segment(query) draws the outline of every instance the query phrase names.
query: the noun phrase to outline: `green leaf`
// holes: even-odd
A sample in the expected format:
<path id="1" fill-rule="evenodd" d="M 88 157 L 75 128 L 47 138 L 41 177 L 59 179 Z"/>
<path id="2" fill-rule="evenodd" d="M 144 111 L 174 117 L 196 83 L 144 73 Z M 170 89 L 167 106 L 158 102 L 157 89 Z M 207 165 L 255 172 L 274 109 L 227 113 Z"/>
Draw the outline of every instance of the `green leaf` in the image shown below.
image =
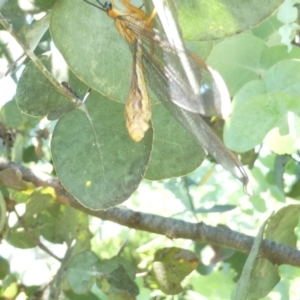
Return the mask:
<path id="1" fill-rule="evenodd" d="M 259 291 L 254 287 L 254 283 L 258 284 L 257 278 L 255 277 L 259 276 L 262 281 L 262 275 L 256 272 L 254 274 L 253 271 L 257 265 L 257 264 L 262 262 L 262 259 L 257 259 L 259 251 L 263 239 L 263 235 L 267 221 L 267 219 L 262 225 L 254 241 L 250 252 L 248 257 L 246 261 L 240 278 L 234 290 L 233 295 L 233 300 L 244 300 L 249 299 L 249 293 Z M 257 296 L 253 298 L 261 298 Z M 269 280 L 265 278 L 265 281 Z"/>
<path id="2" fill-rule="evenodd" d="M 191 278 L 191 283 L 193 290 L 200 295 L 204 296 L 204 299 L 231 299 L 231 292 L 234 286 L 233 278 L 235 274 L 232 270 L 218 270 L 207 276 L 196 275 Z"/>
<path id="3" fill-rule="evenodd" d="M 274 14 L 257 26 L 252 29 L 252 33 L 256 36 L 267 42 L 269 42 L 269 40 L 275 37 L 278 41 L 278 30 L 282 23 L 277 19 L 276 14 Z"/>
<path id="4" fill-rule="evenodd" d="M 22 114 L 20 110 L 16 104 L 16 100 L 12 100 L 8 102 L 1 108 L 1 112 L 0 112 L 2 120 L 6 127 L 11 128 L 15 128 L 19 127 L 22 123 Z"/>
<path id="5" fill-rule="evenodd" d="M 266 88 L 268 92 L 278 91 L 285 92 L 294 97 L 300 95 L 300 89 L 299 85 L 300 75 L 300 61 L 296 59 L 291 59 L 289 60 L 284 60 L 279 62 L 274 65 L 264 74 L 263 78 Z"/>
<path id="6" fill-rule="evenodd" d="M 71 288 L 75 293 L 82 294 L 88 293 L 94 283 L 98 273 L 96 268 L 99 261 L 98 257 L 93 253 L 89 251 L 81 252 L 74 256 L 68 266 L 67 273 L 67 278 Z"/>
<path id="7" fill-rule="evenodd" d="M 300 118 L 293 113 L 289 113 L 287 117 L 288 127 L 289 125 L 289 130 L 288 134 L 281 134 L 278 127 L 271 129 L 267 134 L 264 139 L 264 143 L 269 149 L 277 154 L 281 155 L 286 154 L 292 154 L 298 151 L 300 143 Z"/>
<path id="8" fill-rule="evenodd" d="M 48 187 L 46 188 L 41 188 L 34 191 L 28 198 L 26 202 L 26 209 L 25 213 L 23 217 L 25 219 L 41 212 L 44 210 L 48 209 L 50 206 L 54 204 L 55 197 L 55 193 L 53 189 Z"/>
<path id="9" fill-rule="evenodd" d="M 167 294 L 172 295 L 178 294 L 183 290 L 180 284 L 183 279 L 195 269 L 198 265 L 198 257 L 192 252 L 188 250 L 174 247 L 172 248 L 168 248 L 160 249 L 155 252 L 155 257 L 152 268 L 152 273 L 157 283 L 162 291 Z"/>
<path id="10" fill-rule="evenodd" d="M 27 114 L 38 117 L 56 113 L 57 114 L 60 110 L 64 113 L 73 109 L 74 109 L 74 104 L 70 103 L 68 99 L 56 90 L 52 84 L 36 67 L 31 61 L 23 71 L 18 83 L 16 95 L 16 100 L 20 109 Z M 66 65 L 63 67 L 64 62 L 58 53 L 57 55 L 41 56 L 40 60 L 59 82 L 66 81 L 73 87 L 76 88 L 76 92 L 78 92 L 81 97 L 87 89 L 87 87 L 79 81 L 68 69 Z M 58 63 L 60 67 L 58 72 L 57 65 Z M 58 115 L 55 117 L 59 117 L 59 113 Z"/>
<path id="11" fill-rule="evenodd" d="M 10 270 L 10 266 L 7 260 L 5 259 L 1 256 L 0 257 L 0 280 L 2 280 L 9 274 Z"/>
<path id="12" fill-rule="evenodd" d="M 259 212 L 264 213 L 268 211 L 268 209 L 265 202 L 260 196 L 261 195 L 255 195 L 251 197 L 251 202 L 255 211 Z"/>
<path id="13" fill-rule="evenodd" d="M 261 55 L 267 48 L 266 44 L 262 40 L 247 33 L 235 36 L 227 39 L 217 44 L 213 49 L 207 61 L 207 63 L 218 71 L 224 79 L 231 95 L 235 95 L 240 88 L 248 82 L 254 80 L 259 79 L 263 70 L 261 66 Z"/>
<path id="14" fill-rule="evenodd" d="M 114 21 L 107 16 L 104 12 L 90 5 L 83 1 L 77 1 L 75 6 L 73 0 L 68 0 L 64 1 L 57 1 L 52 10 L 50 25 L 50 30 L 55 44 L 62 54 L 74 74 L 95 90 L 105 95 L 109 98 L 117 101 L 124 102 L 127 100 L 129 92 L 131 72 L 131 55 L 126 43 L 117 31 L 114 25 Z"/>
<path id="15" fill-rule="evenodd" d="M 255 26 L 263 21 L 273 14 L 273 13 L 284 0 L 274 0 L 264 3 L 258 0 L 243 2 L 243 4 L 235 0 L 230 0 L 225 2 L 221 0 L 213 0 L 209 1 L 201 0 L 190 0 L 188 1 L 176 1 L 177 6 L 178 5 L 180 25 L 182 29 L 184 37 L 189 40 L 214 40 L 219 39 L 245 31 Z"/>
<path id="16" fill-rule="evenodd" d="M 295 229 L 299 221 L 300 209 L 299 205 L 290 205 L 282 208 L 273 215 L 271 216 L 266 229 L 265 234 L 266 239 L 268 239 L 281 244 L 294 248 L 296 247 L 297 240 L 297 236 L 295 234 Z"/>
<path id="17" fill-rule="evenodd" d="M 123 266 L 127 273 L 130 279 L 133 280 L 135 279 L 135 269 L 128 261 L 121 257 L 117 256 L 107 260 L 101 260 L 101 261 L 98 266 L 98 270 L 104 274 L 106 273 L 110 273 L 121 265 Z"/>
<path id="18" fill-rule="evenodd" d="M 294 198 L 295 200 L 299 200 L 297 198 L 299 197 L 300 193 L 300 181 L 296 181 L 292 186 L 290 191 L 286 194 L 287 197 Z"/>
<path id="19" fill-rule="evenodd" d="M 299 101 L 299 97 L 293 97 L 283 92 L 271 92 L 257 96 L 248 99 L 238 106 L 236 108 L 231 118 L 227 122 L 224 133 L 224 140 L 227 146 L 231 149 L 238 152 L 246 152 L 262 142 L 269 131 L 277 127 L 281 135 L 287 135 L 290 131 L 294 136 L 292 145 L 286 150 L 291 151 L 298 138 L 297 127 L 295 129 L 293 122 L 288 120 L 294 119 L 292 113 L 300 116 L 300 109 L 296 102 Z M 280 143 L 272 146 L 277 152 L 282 152 Z M 289 130 L 289 122 L 291 126 Z"/>
<path id="20" fill-rule="evenodd" d="M 1 118 L 5 126 L 6 127 L 11 129 L 12 128 L 16 129 L 17 128 L 23 131 L 26 130 L 30 130 L 39 122 L 38 118 L 31 117 L 23 113 L 22 112 L 19 107 L 18 107 L 15 99 L 9 101 L 3 105 L 0 112 Z"/>
<path id="21" fill-rule="evenodd" d="M 152 107 L 154 134 L 153 149 L 145 178 L 152 180 L 158 180 L 185 175 L 189 173 L 200 165 L 204 159 L 206 155 L 204 151 L 195 140 L 188 133 L 171 115 L 161 104 Z"/>
<path id="22" fill-rule="evenodd" d="M 110 259 L 99 261 L 98 257 L 93 253 L 89 251 L 78 253 L 73 257 L 68 267 L 67 276 L 69 284 L 74 292 L 80 294 L 87 293 L 91 288 L 94 282 L 97 281 L 97 284 L 104 293 L 108 295 L 109 299 L 134 299 L 138 294 L 138 287 L 134 281 L 135 277 L 135 268 L 126 260 L 120 257 L 114 257 Z"/>
<path id="23" fill-rule="evenodd" d="M 105 294 L 108 295 L 109 299 L 135 299 L 139 292 L 138 288 L 135 282 L 135 268 L 128 261 L 121 257 L 116 256 L 110 259 L 100 261 L 97 270 L 102 274 L 97 281 L 98 285 Z"/>
<path id="24" fill-rule="evenodd" d="M 9 244 L 17 248 L 26 249 L 35 247 L 38 243 L 38 240 L 34 240 L 31 235 L 39 236 L 39 229 L 33 230 L 35 231 L 28 232 L 23 229 L 21 231 L 17 229 L 10 229 L 7 235 L 6 240 Z M 31 221 L 35 221 L 33 220 L 31 219 Z"/>
<path id="25" fill-rule="evenodd" d="M 259 258 L 251 272 L 251 278 L 248 297 L 247 299 L 260 299 L 268 295 L 280 280 L 278 270 L 278 266 L 272 264 L 269 260 Z M 242 298 L 236 298 L 240 300 Z"/>
<path id="26" fill-rule="evenodd" d="M 85 103 L 85 111 L 77 109 L 65 115 L 58 121 L 54 131 L 51 146 L 54 164 L 59 178 L 66 189 L 85 206 L 94 209 L 104 209 L 121 203 L 126 200 L 136 190 L 144 175 L 150 157 L 153 131 L 150 128 L 141 142 L 136 143 L 131 140 L 126 130 L 125 121 L 123 117 L 124 105 L 111 101 L 95 92 L 89 96 Z"/>
<path id="27" fill-rule="evenodd" d="M 37 163 L 39 160 L 38 156 L 36 154 L 35 147 L 32 145 L 28 147 L 23 150 L 23 162 L 26 163 L 32 162 Z"/>
<path id="28" fill-rule="evenodd" d="M 243 152 L 244 149 L 251 149 L 255 146 L 253 141 L 247 136 L 242 132 L 245 125 L 244 121 L 252 119 L 248 113 L 246 116 L 245 110 L 242 105 L 244 105 L 249 99 L 254 98 L 266 92 L 266 88 L 264 84 L 261 80 L 255 80 L 249 82 L 242 87 L 236 95 L 233 100 L 233 112 L 232 117 L 227 120 L 224 129 L 223 138 L 225 145 L 229 148 L 238 152 Z M 239 114 L 242 110 L 244 112 L 240 117 Z M 241 119 L 247 117 L 247 119 Z M 248 125 L 252 127 L 252 124 Z M 254 109 L 256 108 L 254 104 Z"/>
<path id="29" fill-rule="evenodd" d="M 247 255 L 244 253 L 238 252 L 234 252 L 234 254 L 227 259 L 226 260 L 225 262 L 230 264 L 231 268 L 235 271 L 235 277 L 236 281 L 237 281 L 241 274 L 246 260 L 247 259 Z M 252 197 L 251 198 L 252 200 Z"/>
<path id="30" fill-rule="evenodd" d="M 50 16 L 49 12 L 47 15 L 33 23 L 24 34 L 25 40 L 28 45 L 32 51 L 36 48 L 41 39 L 49 27 Z"/>
<path id="31" fill-rule="evenodd" d="M 65 295 L 67 300 L 99 300 L 99 297 L 98 297 L 94 294 L 92 292 L 84 293 L 86 294 L 81 294 L 79 295 L 75 293 L 71 290 L 67 291 L 64 291 L 64 295 Z"/>
<path id="32" fill-rule="evenodd" d="M 263 51 L 261 57 L 261 62 L 262 68 L 267 70 L 280 61 L 291 59 L 298 59 L 300 56 L 300 48 L 296 47 L 293 48 L 289 53 L 286 47 L 287 46 L 280 45 L 276 45 L 278 46 L 270 47 L 268 48 Z"/>
<path id="33" fill-rule="evenodd" d="M 61 243 L 66 242 L 69 246 L 75 238 L 77 241 L 76 248 L 86 249 L 89 245 L 90 237 L 90 233 L 88 227 L 88 219 L 86 214 L 82 212 L 78 211 L 73 208 L 66 206 L 56 204 L 46 211 L 43 211 L 38 217 L 38 221 L 43 225 L 41 229 L 41 234 L 44 238 L 53 243 Z"/>
<path id="34" fill-rule="evenodd" d="M 84 213 L 67 206 L 61 205 L 54 201 L 55 197 L 52 187 L 36 189 L 26 200 L 26 210 L 22 218 L 22 222 L 18 222 L 15 227 L 9 230 L 8 237 L 8 241 L 16 247 L 23 248 L 30 248 L 36 246 L 38 243 L 41 235 L 50 242 L 55 243 L 65 243 L 69 244 L 76 238 L 76 251 L 82 250 L 89 247 L 90 237 L 90 233 L 88 227 L 88 222 L 87 215 Z"/>
<path id="35" fill-rule="evenodd" d="M 18 288 L 17 279 L 15 274 L 9 274 L 3 281 L 1 285 L 5 290 L 5 294 L 2 296 L 10 298 L 15 298 L 18 292 Z"/>

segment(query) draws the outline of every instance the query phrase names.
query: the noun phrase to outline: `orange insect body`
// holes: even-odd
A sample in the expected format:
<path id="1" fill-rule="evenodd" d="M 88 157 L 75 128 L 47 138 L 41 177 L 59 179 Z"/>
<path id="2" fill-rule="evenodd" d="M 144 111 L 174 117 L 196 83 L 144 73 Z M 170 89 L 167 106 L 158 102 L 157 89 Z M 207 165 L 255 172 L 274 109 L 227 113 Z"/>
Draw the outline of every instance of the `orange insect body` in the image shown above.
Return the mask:
<path id="1" fill-rule="evenodd" d="M 125 108 L 126 124 L 129 134 L 134 141 L 138 142 L 142 140 L 145 134 L 149 127 L 149 123 L 151 119 L 151 111 L 150 102 L 145 82 L 144 73 L 143 67 L 141 63 L 142 49 L 138 42 L 134 45 L 136 46 L 135 53 L 133 64 L 133 71 L 131 79 L 131 84 L 129 97 Z"/>
<path id="2" fill-rule="evenodd" d="M 130 91 L 128 100 L 125 107 L 126 126 L 130 137 L 136 142 L 141 141 L 149 127 L 149 123 L 151 119 L 151 111 L 150 102 L 146 86 L 143 67 L 141 63 L 142 59 L 142 49 L 137 41 L 136 35 L 128 27 L 122 19 L 121 16 L 129 16 L 136 22 L 141 21 L 137 26 L 144 27 L 149 26 L 147 20 L 147 15 L 140 9 L 131 5 L 129 0 L 120 0 L 129 11 L 120 11 L 114 8 L 110 2 L 106 2 L 102 7 L 106 12 L 109 17 L 115 20 L 115 24 L 117 29 L 122 36 L 124 36 L 125 40 L 134 47 L 134 55 Z"/>
<path id="3" fill-rule="evenodd" d="M 125 37 L 126 41 L 131 44 L 132 44 L 137 41 L 136 40 L 136 36 L 132 31 L 127 28 L 129 27 L 125 25 L 123 20 L 117 17 L 130 14 L 134 20 L 138 20 L 145 21 L 147 18 L 147 14 L 140 9 L 131 5 L 129 1 L 123 0 L 120 1 L 124 4 L 124 6 L 128 8 L 128 12 L 118 10 L 110 6 L 106 11 L 107 15 L 111 18 L 115 20 L 115 23 L 116 27 L 121 35 Z"/>

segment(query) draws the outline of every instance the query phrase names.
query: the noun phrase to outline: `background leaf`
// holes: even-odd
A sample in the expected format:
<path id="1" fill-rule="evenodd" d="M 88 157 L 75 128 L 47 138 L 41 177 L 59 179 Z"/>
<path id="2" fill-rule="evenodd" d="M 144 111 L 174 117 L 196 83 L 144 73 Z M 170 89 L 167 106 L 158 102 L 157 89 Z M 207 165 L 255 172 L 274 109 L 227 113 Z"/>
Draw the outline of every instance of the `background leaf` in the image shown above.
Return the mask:
<path id="1" fill-rule="evenodd" d="M 79 109 L 65 115 L 58 121 L 53 134 L 52 143 L 52 153 L 55 166 L 58 175 L 62 183 L 67 190 L 85 206 L 95 209 L 104 209 L 121 203 L 127 199 L 137 188 L 143 177 L 150 157 L 152 140 L 152 129 L 148 130 L 145 137 L 140 143 L 136 143 L 131 140 L 126 130 L 124 118 L 119 117 L 123 115 L 124 105 L 109 100 L 98 93 L 94 92 L 89 97 L 85 103 L 85 112 Z"/>
<path id="2" fill-rule="evenodd" d="M 180 284 L 183 279 L 198 266 L 198 259 L 196 255 L 192 252 L 188 250 L 174 247 L 172 248 L 168 248 L 160 249 L 155 252 L 155 258 L 153 264 L 152 274 L 163 292 L 170 295 L 178 294 L 182 289 Z"/>
<path id="3" fill-rule="evenodd" d="M 96 268 L 97 264 L 99 260 L 97 256 L 93 253 L 89 251 L 83 252 L 78 254 L 72 258 L 72 260 L 69 265 L 67 273 L 68 282 L 72 288 L 72 290 L 79 294 L 84 294 L 88 292 L 92 286 L 95 281 L 97 273 Z M 95 272 L 90 272 L 92 268 Z"/>
<path id="4" fill-rule="evenodd" d="M 242 3 L 237 0 L 228 0 L 224 1 L 220 0 L 213 0 L 208 2 L 204 0 L 194 0 L 192 1 L 178 1 L 177 3 L 179 10 L 179 20 L 183 31 L 184 37 L 188 40 L 215 40 L 243 32 L 255 26 L 259 23 L 268 18 L 283 1 L 281 0 L 274 0 L 264 3 L 258 0 L 245 2 Z"/>

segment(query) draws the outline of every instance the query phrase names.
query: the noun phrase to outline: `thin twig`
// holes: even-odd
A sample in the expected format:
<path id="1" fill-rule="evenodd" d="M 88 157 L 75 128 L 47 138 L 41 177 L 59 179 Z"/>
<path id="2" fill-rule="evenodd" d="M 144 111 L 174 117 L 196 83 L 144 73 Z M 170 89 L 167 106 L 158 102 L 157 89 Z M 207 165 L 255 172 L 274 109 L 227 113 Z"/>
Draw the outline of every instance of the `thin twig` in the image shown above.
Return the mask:
<path id="1" fill-rule="evenodd" d="M 75 105 L 79 107 L 80 106 L 82 105 L 82 102 L 78 99 L 68 90 L 63 87 L 52 75 L 41 62 L 38 58 L 30 48 L 27 43 L 23 41 L 20 37 L 14 30 L 1 13 L 0 14 L 0 23 L 12 36 L 18 43 L 22 48 L 26 54 L 32 61 L 35 65 L 48 80 L 53 84 L 56 89 Z"/>
<path id="2" fill-rule="evenodd" d="M 32 234 L 28 227 L 27 228 L 23 219 L 14 208 L 14 213 L 15 213 L 20 223 L 23 227 L 24 229 L 28 234 L 32 240 L 32 241 L 36 243 L 39 248 L 46 252 L 46 253 L 60 262 L 63 260 L 61 259 L 57 256 L 42 243 L 34 234 Z"/>

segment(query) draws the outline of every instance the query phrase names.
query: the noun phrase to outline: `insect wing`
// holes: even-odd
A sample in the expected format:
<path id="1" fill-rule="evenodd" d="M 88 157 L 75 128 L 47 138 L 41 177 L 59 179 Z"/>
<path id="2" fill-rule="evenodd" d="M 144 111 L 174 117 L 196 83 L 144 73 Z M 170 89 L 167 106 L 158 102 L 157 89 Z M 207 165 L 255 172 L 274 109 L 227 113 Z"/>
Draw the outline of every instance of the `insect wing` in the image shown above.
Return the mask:
<path id="1" fill-rule="evenodd" d="M 215 70 L 208 66 L 204 65 L 197 59 L 187 53 L 187 58 L 189 59 L 191 68 L 184 70 L 184 68 L 172 52 L 171 54 L 165 52 L 164 59 L 167 62 L 164 68 L 166 74 L 168 78 L 168 82 L 170 93 L 171 101 L 180 107 L 186 110 L 208 116 L 216 116 L 225 119 L 231 114 L 231 100 L 225 82 L 219 73 Z M 196 86 L 191 87 L 188 75 L 192 75 L 195 80 Z"/>
<path id="2" fill-rule="evenodd" d="M 197 112 L 195 113 L 185 110 L 178 106 L 173 104 L 170 100 L 169 91 L 170 93 L 169 84 L 169 79 L 162 68 L 152 59 L 150 54 L 144 48 L 142 60 L 145 66 L 144 70 L 147 82 L 158 98 L 162 103 L 173 115 L 177 120 L 198 142 L 205 150 L 208 153 L 214 157 L 216 161 L 222 165 L 227 170 L 232 173 L 232 175 L 243 183 L 245 191 L 250 194 L 250 188 L 248 184 L 249 179 L 243 167 L 238 159 L 230 152 Z"/>
<path id="3" fill-rule="evenodd" d="M 124 15 L 119 17 L 133 33 L 136 35 L 137 39 L 143 42 L 143 46 L 151 55 L 152 59 L 156 61 L 163 68 L 168 80 L 169 94 L 171 101 L 177 105 L 189 111 L 201 114 L 207 116 L 217 116 L 225 119 L 231 114 L 231 102 L 228 90 L 221 75 L 210 67 L 206 65 L 202 59 L 191 53 L 185 48 L 181 50 L 173 47 L 168 41 L 166 36 L 150 26 L 145 26 L 145 22 L 135 19 L 129 15 Z"/>
<path id="4" fill-rule="evenodd" d="M 126 124 L 129 134 L 134 141 L 138 142 L 142 140 L 144 136 L 146 131 L 148 130 L 151 117 L 151 113 L 150 102 L 146 86 L 144 75 L 143 65 L 141 60 L 142 50 L 141 46 L 137 42 L 132 45 L 131 46 L 133 57 L 133 62 L 131 82 L 129 97 L 125 107 Z"/>

